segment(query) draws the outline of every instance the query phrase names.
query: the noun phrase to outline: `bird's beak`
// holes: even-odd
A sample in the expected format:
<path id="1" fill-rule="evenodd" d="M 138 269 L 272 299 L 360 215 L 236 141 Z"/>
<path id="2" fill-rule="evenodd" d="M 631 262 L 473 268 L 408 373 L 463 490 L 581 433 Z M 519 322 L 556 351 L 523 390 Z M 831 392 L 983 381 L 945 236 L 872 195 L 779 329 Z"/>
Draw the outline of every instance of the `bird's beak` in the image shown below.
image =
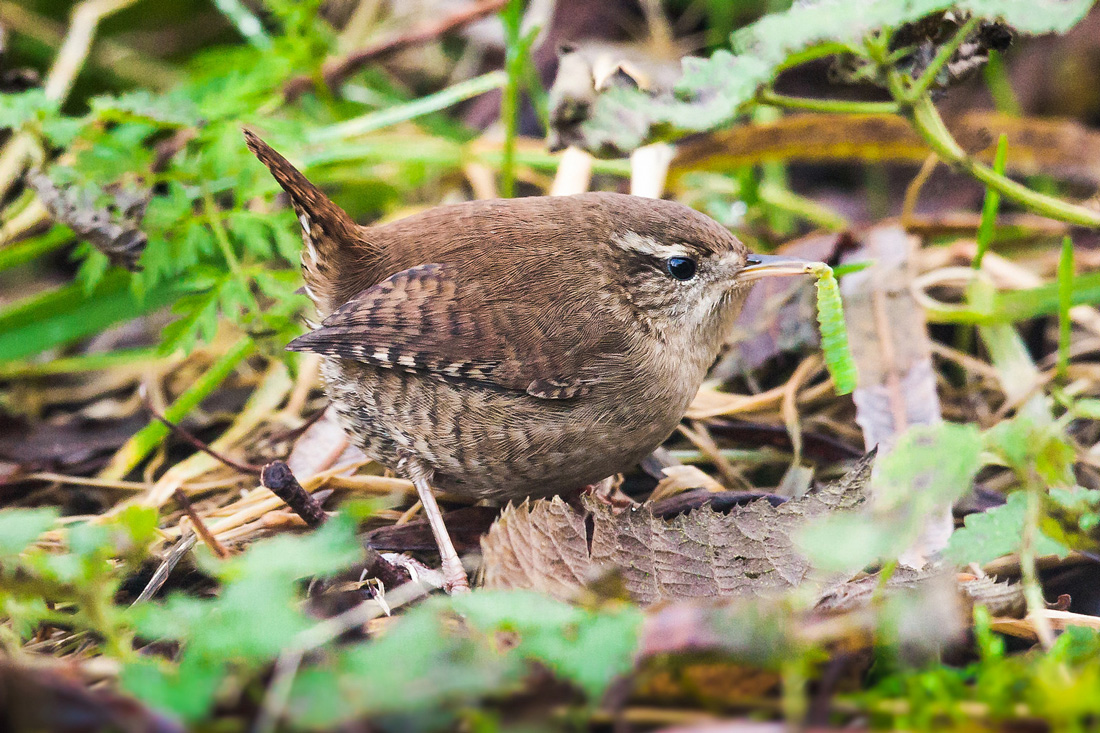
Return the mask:
<path id="1" fill-rule="evenodd" d="M 749 254 L 745 266 L 737 273 L 736 278 L 738 282 L 743 283 L 751 282 L 762 278 L 775 276 L 808 274 L 814 272 L 814 266 L 820 263 L 790 257 Z"/>

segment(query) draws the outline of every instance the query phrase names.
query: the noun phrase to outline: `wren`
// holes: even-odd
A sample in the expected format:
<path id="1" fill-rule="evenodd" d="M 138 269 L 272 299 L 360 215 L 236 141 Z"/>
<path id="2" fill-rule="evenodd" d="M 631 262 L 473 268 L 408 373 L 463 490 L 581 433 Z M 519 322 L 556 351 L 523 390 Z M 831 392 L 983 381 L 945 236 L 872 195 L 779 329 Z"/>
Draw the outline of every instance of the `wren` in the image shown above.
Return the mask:
<path id="1" fill-rule="evenodd" d="M 382 226 L 361 227 L 271 147 L 246 130 L 246 142 L 288 194 L 302 226 L 304 287 L 322 318 L 320 326 L 291 342 L 287 349 L 321 354 L 325 388 L 339 421 L 367 456 L 413 480 L 440 548 L 448 591 L 467 588 L 465 575 L 430 489 L 496 502 L 549 496 L 593 484 L 633 466 L 661 444 L 675 429 L 728 336 L 752 281 L 763 276 L 805 272 L 802 261 L 749 255 L 743 244 L 719 223 L 679 203 L 612 193 L 476 201 L 439 207 Z"/>

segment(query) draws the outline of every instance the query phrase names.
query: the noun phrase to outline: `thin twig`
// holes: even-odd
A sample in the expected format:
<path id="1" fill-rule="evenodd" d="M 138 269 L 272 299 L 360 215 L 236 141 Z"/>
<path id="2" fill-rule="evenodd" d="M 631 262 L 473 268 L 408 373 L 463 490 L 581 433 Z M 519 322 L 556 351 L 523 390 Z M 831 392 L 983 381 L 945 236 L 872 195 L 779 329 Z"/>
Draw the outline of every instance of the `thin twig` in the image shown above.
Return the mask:
<path id="1" fill-rule="evenodd" d="M 228 550 L 211 532 L 201 517 L 195 510 L 182 490 L 177 489 L 173 494 L 174 499 L 191 521 L 195 531 L 219 558 L 227 558 L 230 554 Z"/>
<path id="2" fill-rule="evenodd" d="M 331 89 L 337 88 L 348 78 L 372 61 L 412 46 L 427 42 L 452 32 L 461 27 L 496 12 L 506 4 L 507 0 L 482 0 L 476 4 L 436 21 L 384 40 L 371 46 L 325 63 L 322 69 L 323 82 Z M 284 99 L 291 103 L 314 86 L 315 80 L 311 75 L 301 75 L 290 80 L 284 87 Z"/>
<path id="3" fill-rule="evenodd" d="M 155 408 L 148 396 L 147 391 L 144 384 L 139 387 L 139 394 L 146 408 L 154 419 L 165 425 L 173 433 L 197 449 L 207 454 L 227 466 L 239 471 L 252 475 L 260 475 L 262 468 L 253 464 L 242 463 L 223 455 L 215 450 L 181 426 L 169 420 Z"/>

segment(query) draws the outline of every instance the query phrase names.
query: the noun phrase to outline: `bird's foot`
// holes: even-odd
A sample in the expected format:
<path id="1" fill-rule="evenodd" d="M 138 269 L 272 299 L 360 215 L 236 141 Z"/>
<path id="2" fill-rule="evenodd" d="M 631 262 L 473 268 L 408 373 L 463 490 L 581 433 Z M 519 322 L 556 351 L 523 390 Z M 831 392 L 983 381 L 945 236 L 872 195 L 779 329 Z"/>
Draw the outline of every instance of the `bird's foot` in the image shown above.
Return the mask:
<path id="1" fill-rule="evenodd" d="M 610 507 L 614 514 L 621 514 L 627 510 L 636 508 L 639 504 L 621 490 L 622 480 L 621 474 L 608 477 L 581 490 L 582 495 L 587 494 L 598 502 Z"/>
<path id="2" fill-rule="evenodd" d="M 441 569 L 443 576 L 443 588 L 445 592 L 449 594 L 464 593 L 470 592 L 470 587 L 468 577 L 460 560 L 455 556 L 452 562 L 444 561 Z"/>

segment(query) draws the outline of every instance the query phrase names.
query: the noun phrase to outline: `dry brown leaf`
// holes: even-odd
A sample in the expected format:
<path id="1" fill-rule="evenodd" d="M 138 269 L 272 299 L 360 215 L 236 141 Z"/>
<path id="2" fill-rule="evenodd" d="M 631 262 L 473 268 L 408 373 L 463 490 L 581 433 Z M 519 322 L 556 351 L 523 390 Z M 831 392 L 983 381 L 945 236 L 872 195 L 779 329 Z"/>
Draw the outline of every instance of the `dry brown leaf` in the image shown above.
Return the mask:
<path id="1" fill-rule="evenodd" d="M 810 563 L 795 550 L 790 536 L 810 518 L 828 512 L 853 508 L 865 499 L 863 490 L 870 472 L 871 458 L 865 458 L 847 476 L 801 498 L 774 507 L 766 500 L 755 501 L 724 514 L 705 507 L 666 521 L 654 515 L 649 504 L 617 516 L 607 507 L 589 502 L 583 515 L 557 498 L 508 506 L 481 541 L 485 588 L 524 588 L 537 590 L 558 598 L 568 598 L 601 568 L 619 568 L 625 588 L 636 601 L 647 603 L 677 598 L 752 595 L 801 583 L 810 572 Z"/>
<path id="2" fill-rule="evenodd" d="M 650 501 L 657 501 L 691 489 L 702 488 L 715 493 L 726 491 L 724 486 L 696 466 L 681 465 L 679 466 L 669 466 L 662 469 L 665 477 L 660 481 L 650 497 Z"/>

